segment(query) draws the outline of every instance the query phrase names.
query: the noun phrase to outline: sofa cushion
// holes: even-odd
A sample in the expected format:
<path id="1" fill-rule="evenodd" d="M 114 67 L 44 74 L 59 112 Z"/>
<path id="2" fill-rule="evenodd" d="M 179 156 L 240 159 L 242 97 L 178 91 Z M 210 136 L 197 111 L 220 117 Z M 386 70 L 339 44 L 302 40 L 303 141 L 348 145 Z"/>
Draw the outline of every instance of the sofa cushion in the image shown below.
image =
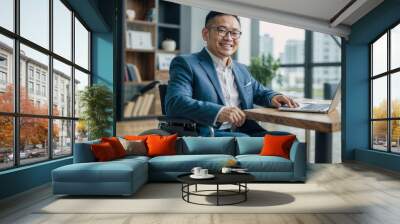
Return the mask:
<path id="1" fill-rule="evenodd" d="M 221 155 L 209 154 L 207 155 L 183 155 L 167 156 L 163 156 L 155 157 L 149 160 L 149 170 L 153 172 L 156 171 L 171 172 L 169 171 L 178 172 L 191 172 L 192 167 L 202 167 L 208 169 L 212 172 L 218 171 L 226 164 L 229 159 L 236 159 L 230 155 Z"/>
<path id="2" fill-rule="evenodd" d="M 147 171 L 147 169 L 143 168 L 147 166 L 146 162 L 138 159 L 131 159 L 130 161 L 126 160 L 119 160 L 104 162 L 80 163 L 72 164 L 57 168 L 58 169 L 53 170 L 53 181 L 64 182 L 128 182 L 132 181 L 132 177 L 134 172 L 140 172 Z"/>
<path id="3" fill-rule="evenodd" d="M 166 136 L 154 135 L 150 135 L 148 136 L 146 141 L 148 149 L 148 156 L 154 157 L 154 156 L 175 155 L 176 153 L 176 146 L 177 134 L 173 134 L 173 135 Z"/>
<path id="4" fill-rule="evenodd" d="M 151 158 L 146 156 L 130 155 L 130 156 L 126 156 L 126 157 L 115 160 L 112 162 L 125 162 L 129 163 L 136 160 L 146 162 Z M 133 163 L 135 163 L 134 161 Z"/>
<path id="5" fill-rule="evenodd" d="M 237 146 L 236 147 L 236 155 L 253 154 L 258 154 L 260 153 L 263 146 L 264 137 L 236 137 Z"/>
<path id="6" fill-rule="evenodd" d="M 277 136 L 266 134 L 264 137 L 264 142 L 262 150 L 261 149 L 260 155 L 265 156 L 279 156 L 288 159 L 290 159 L 290 150 L 293 143 L 296 139 L 296 135 L 275 135 Z"/>
<path id="7" fill-rule="evenodd" d="M 115 151 L 110 143 L 107 142 L 103 142 L 98 144 L 93 144 L 91 145 L 91 149 L 96 159 L 96 161 L 100 161 L 101 162 L 113 160 L 118 158 Z"/>
<path id="8" fill-rule="evenodd" d="M 114 151 L 117 158 L 121 158 L 126 156 L 126 152 L 123 146 L 117 137 L 104 137 L 100 140 L 103 142 L 108 142 L 112 147 Z"/>
<path id="9" fill-rule="evenodd" d="M 119 138 L 119 139 L 125 150 L 127 156 L 130 155 L 138 155 L 143 156 L 147 155 L 147 150 L 145 141 L 141 140 L 127 140 L 123 138 Z"/>
<path id="10" fill-rule="evenodd" d="M 282 157 L 272 156 L 249 155 L 239 155 L 235 157 L 238 161 L 241 168 L 247 168 L 249 172 L 292 172 L 293 170 L 293 163 L 289 160 Z"/>
<path id="11" fill-rule="evenodd" d="M 212 137 L 182 137 L 180 150 L 181 150 L 180 154 L 192 155 L 207 154 L 219 154 L 234 155 L 235 151 L 235 142 L 233 137 L 220 137 L 216 138 Z"/>

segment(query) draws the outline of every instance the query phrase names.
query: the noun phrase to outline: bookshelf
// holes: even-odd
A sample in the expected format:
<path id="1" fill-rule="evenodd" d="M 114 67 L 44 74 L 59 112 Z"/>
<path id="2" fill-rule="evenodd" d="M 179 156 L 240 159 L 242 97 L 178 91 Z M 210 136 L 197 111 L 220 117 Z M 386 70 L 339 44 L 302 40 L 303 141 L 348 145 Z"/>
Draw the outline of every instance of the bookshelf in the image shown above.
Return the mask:
<path id="1" fill-rule="evenodd" d="M 125 38 L 124 41 L 124 57 L 125 65 L 134 65 L 135 68 L 133 74 L 125 69 L 122 79 L 122 101 L 120 106 L 121 114 L 120 121 L 134 121 L 154 119 L 161 114 L 161 106 L 157 87 L 144 93 L 140 93 L 141 88 L 156 80 L 163 82 L 167 82 L 169 78 L 167 63 L 163 63 L 161 67 L 159 62 L 168 62 L 168 59 L 172 58 L 180 53 L 181 33 L 181 5 L 161 0 L 126 0 L 125 7 L 125 13 L 133 10 L 135 15 L 134 19 L 125 16 L 124 27 Z M 167 39 L 171 39 L 175 41 L 176 47 L 175 51 L 168 51 L 162 48 L 162 42 Z"/>

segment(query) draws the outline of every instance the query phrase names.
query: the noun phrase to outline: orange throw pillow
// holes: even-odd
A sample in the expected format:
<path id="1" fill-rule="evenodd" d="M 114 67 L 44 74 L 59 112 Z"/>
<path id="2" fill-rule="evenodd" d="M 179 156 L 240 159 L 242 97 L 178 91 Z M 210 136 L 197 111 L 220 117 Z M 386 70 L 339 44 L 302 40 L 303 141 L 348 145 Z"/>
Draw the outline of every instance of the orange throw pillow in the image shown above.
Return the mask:
<path id="1" fill-rule="evenodd" d="M 148 136 L 146 141 L 148 149 L 148 156 L 152 157 L 164 155 L 175 155 L 176 153 L 176 146 L 177 134 L 173 134 L 175 135 L 164 136 L 156 135 L 150 135 Z"/>
<path id="2" fill-rule="evenodd" d="M 103 142 L 98 144 L 93 144 L 91 145 L 91 149 L 97 161 L 103 162 L 104 161 L 109 161 L 117 158 L 117 157 L 113 148 L 111 144 L 107 142 Z"/>
<path id="3" fill-rule="evenodd" d="M 117 157 L 118 158 L 124 157 L 126 156 L 126 152 L 123 146 L 117 137 L 103 137 L 101 140 L 101 142 L 106 142 L 110 143 L 110 144 L 114 150 L 115 154 Z"/>
<path id="4" fill-rule="evenodd" d="M 261 149 L 260 155 L 265 156 L 278 156 L 283 157 L 287 159 L 290 159 L 290 149 L 294 141 L 295 141 L 296 137 L 295 135 L 272 135 L 266 134 L 264 137 L 264 141 L 262 151 Z"/>

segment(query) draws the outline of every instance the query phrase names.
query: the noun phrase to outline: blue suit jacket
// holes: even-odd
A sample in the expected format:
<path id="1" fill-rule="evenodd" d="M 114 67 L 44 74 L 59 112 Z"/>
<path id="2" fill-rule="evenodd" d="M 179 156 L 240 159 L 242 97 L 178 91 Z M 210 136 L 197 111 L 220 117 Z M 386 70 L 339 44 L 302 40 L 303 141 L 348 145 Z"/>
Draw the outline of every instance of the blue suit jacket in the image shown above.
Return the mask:
<path id="1" fill-rule="evenodd" d="M 215 118 L 219 110 L 225 105 L 225 101 L 213 62 L 205 48 L 200 52 L 193 54 L 175 57 L 172 61 L 170 67 L 170 77 L 165 100 L 165 107 L 167 116 L 185 118 L 193 120 L 198 123 L 205 126 L 212 126 Z M 271 101 L 272 97 L 278 94 L 278 93 L 267 88 L 262 85 L 251 76 L 245 65 L 233 61 L 233 73 L 238 90 L 241 103 L 240 105 L 241 109 L 252 109 L 254 104 L 267 107 L 271 106 Z"/>

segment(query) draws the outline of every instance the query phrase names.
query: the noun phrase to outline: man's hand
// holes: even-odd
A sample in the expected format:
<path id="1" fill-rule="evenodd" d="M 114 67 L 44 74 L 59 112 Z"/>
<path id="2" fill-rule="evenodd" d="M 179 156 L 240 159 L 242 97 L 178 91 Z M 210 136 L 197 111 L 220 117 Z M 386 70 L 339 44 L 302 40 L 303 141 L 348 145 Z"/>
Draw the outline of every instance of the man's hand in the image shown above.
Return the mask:
<path id="1" fill-rule="evenodd" d="M 290 97 L 283 95 L 277 95 L 272 98 L 272 105 L 277 108 L 281 107 L 282 105 L 286 105 L 291 108 L 294 108 L 299 106 L 300 105 L 296 102 Z"/>
<path id="2" fill-rule="evenodd" d="M 236 126 L 237 127 L 239 127 L 243 125 L 246 119 L 246 115 L 245 114 L 240 108 L 236 107 L 224 107 L 219 115 L 217 119 L 218 122 L 228 122 Z"/>

